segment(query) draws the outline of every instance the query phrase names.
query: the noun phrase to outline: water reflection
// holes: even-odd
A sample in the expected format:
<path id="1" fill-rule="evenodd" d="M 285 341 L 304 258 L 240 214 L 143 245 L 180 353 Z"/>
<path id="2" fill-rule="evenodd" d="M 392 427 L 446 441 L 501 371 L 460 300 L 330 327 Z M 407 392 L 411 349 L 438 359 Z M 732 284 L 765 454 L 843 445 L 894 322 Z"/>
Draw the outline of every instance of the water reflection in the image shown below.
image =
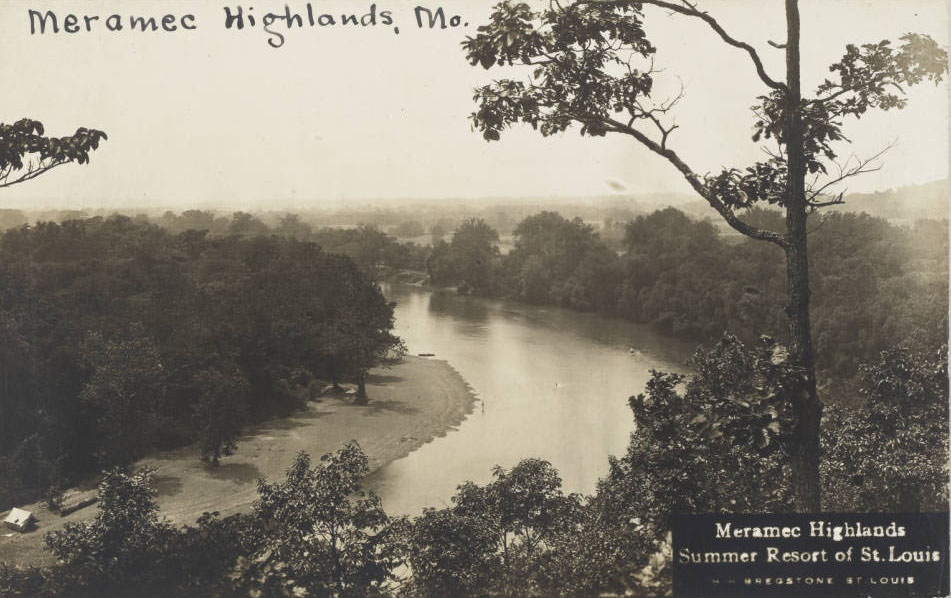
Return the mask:
<path id="1" fill-rule="evenodd" d="M 485 323 L 488 319 L 489 310 L 484 300 L 458 295 L 451 291 L 445 290 L 439 290 L 428 295 L 428 308 L 431 314 L 437 317 L 443 317 L 448 316 L 454 319 L 476 324 Z"/>

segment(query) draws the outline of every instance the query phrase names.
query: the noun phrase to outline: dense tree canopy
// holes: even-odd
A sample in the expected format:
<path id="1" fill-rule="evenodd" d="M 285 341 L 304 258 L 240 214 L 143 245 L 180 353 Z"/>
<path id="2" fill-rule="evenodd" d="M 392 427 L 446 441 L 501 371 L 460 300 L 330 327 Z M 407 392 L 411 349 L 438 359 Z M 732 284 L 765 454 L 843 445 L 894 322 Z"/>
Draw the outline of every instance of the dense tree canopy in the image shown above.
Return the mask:
<path id="1" fill-rule="evenodd" d="M 450 242 L 436 242 L 427 263 L 427 268 L 434 283 L 439 284 L 456 284 L 464 291 L 484 295 L 493 293 L 495 289 L 499 255 L 497 244 L 499 240 L 498 232 L 489 226 L 487 222 L 480 218 L 471 218 L 464 221 L 455 231 Z"/>
<path id="2" fill-rule="evenodd" d="M 931 355 L 925 355 L 900 347 L 883 351 L 879 362 L 862 367 L 864 401 L 856 411 L 835 407 L 830 410 L 828 424 L 824 431 L 826 452 L 822 467 L 830 508 L 844 510 L 917 512 L 946 510 L 948 506 L 948 468 L 947 451 L 948 389 L 947 346 L 943 346 Z"/>
<path id="3" fill-rule="evenodd" d="M 616 256 L 601 242 L 593 228 L 578 219 L 568 220 L 553 212 L 543 212 L 522 220 L 513 231 L 515 247 L 505 258 L 503 267 L 511 293 L 517 298 L 534 303 L 554 302 L 580 309 L 604 309 L 613 302 L 613 293 L 616 282 L 615 273 L 611 268 Z"/>
<path id="4" fill-rule="evenodd" d="M 382 508 L 378 497 L 360 489 L 363 478 L 369 473 L 367 456 L 352 442 L 332 454 L 324 455 L 315 467 L 307 454 L 299 454 L 283 482 L 259 483 L 259 500 L 255 503 L 254 516 L 258 536 L 255 549 L 240 572 L 240 588 L 253 594 L 267 597 L 305 594 L 309 596 L 344 598 L 350 596 L 362 598 L 373 595 L 389 576 L 393 557 L 383 544 L 388 519 Z"/>
<path id="5" fill-rule="evenodd" d="M 624 225 L 623 250 L 618 254 L 610 250 L 590 225 L 546 212 L 525 219 L 515 227 L 513 249 L 496 260 L 491 295 L 606 314 L 652 325 L 665 332 L 704 342 L 716 342 L 725 331 L 731 331 L 746 344 L 755 344 L 763 334 L 786 344 L 790 341 L 782 308 L 785 286 L 779 248 L 721 234 L 711 222 L 691 219 L 673 207 L 634 217 Z M 947 233 L 940 222 L 921 221 L 903 227 L 864 214 L 831 212 L 818 216 L 809 251 L 813 274 L 813 309 L 820 384 L 829 390 L 829 402 L 845 402 L 859 395 L 850 380 L 858 373 L 858 363 L 875 360 L 881 351 L 898 344 L 929 351 L 943 343 L 947 329 Z M 434 283 L 454 284 L 467 278 L 466 271 L 445 266 L 454 262 L 449 244 L 436 244 L 429 262 Z M 779 212 L 756 209 L 747 218 L 765 227 L 782 222 Z"/>
<path id="6" fill-rule="evenodd" d="M 150 472 L 144 471 L 132 475 L 114 468 L 104 475 L 98 489 L 98 511 L 94 521 L 67 524 L 62 530 L 49 533 L 45 538 L 46 547 L 63 563 L 59 581 L 68 583 L 75 588 L 96 591 L 106 591 L 126 583 L 137 584 L 151 582 L 149 573 L 155 573 L 154 558 L 173 531 L 171 526 L 159 520 L 154 490 L 150 484 Z"/>
<path id="7" fill-rule="evenodd" d="M 786 393 L 797 391 L 796 372 L 787 348 L 764 339 L 757 348 L 748 348 L 733 337 L 724 337 L 712 351 L 698 352 L 691 363 L 696 373 L 691 376 L 654 372 L 645 392 L 629 399 L 637 427 L 625 458 L 612 461 L 612 472 L 602 485 L 604 490 L 623 493 L 612 501 L 628 509 L 627 514 L 649 522 L 659 541 L 668 530 L 671 513 L 742 512 L 782 512 L 793 506 L 789 481 L 788 443 L 794 417 Z"/>
<path id="8" fill-rule="evenodd" d="M 392 309 L 378 288 L 349 258 L 325 253 L 313 243 L 278 237 L 230 235 L 211 239 L 206 232 L 189 230 L 173 235 L 156 226 L 122 216 L 30 225 L 6 231 L 0 240 L 0 372 L 6 374 L 0 388 L 0 481 L 0 503 L 4 504 L 104 466 L 127 463 L 153 449 L 200 441 L 202 455 L 213 463 L 234 449 L 238 430 L 248 422 L 296 408 L 303 398 L 292 389 L 311 378 L 350 380 L 362 384 L 369 368 L 398 356 L 402 344 L 392 333 Z"/>

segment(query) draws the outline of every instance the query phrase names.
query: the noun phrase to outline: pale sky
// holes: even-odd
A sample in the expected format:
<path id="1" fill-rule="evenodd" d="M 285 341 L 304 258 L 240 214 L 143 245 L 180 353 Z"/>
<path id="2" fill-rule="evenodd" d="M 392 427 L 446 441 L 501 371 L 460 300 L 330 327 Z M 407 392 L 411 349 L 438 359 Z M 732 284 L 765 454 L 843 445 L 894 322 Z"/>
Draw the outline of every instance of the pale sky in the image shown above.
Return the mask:
<path id="1" fill-rule="evenodd" d="M 273 49 L 261 27 L 225 30 L 224 7 L 252 7 L 255 15 L 284 11 L 285 1 L 37 1 L 0 0 L 0 123 L 28 117 L 43 121 L 50 135 L 67 135 L 81 125 L 105 130 L 109 136 L 87 166 L 65 165 L 38 179 L 0 191 L 0 207 L 122 208 L 137 207 L 303 208 L 328 201 L 360 201 L 381 198 L 447 198 L 604 195 L 612 191 L 606 181 L 621 181 L 631 193 L 690 191 L 673 168 L 626 137 L 580 138 L 576 130 L 547 140 L 526 127 L 505 133 L 501 142 L 485 143 L 466 118 L 473 109 L 472 88 L 502 74 L 469 66 L 458 43 L 487 17 L 492 1 L 448 0 L 443 6 L 469 26 L 443 30 L 419 30 L 413 12 L 417 2 L 379 0 L 376 12 L 391 11 L 394 25 L 362 28 L 306 28 L 287 31 L 283 48 Z M 726 46 L 701 22 L 648 8 L 646 30 L 658 49 L 657 66 L 665 69 L 660 89 L 685 85 L 687 95 L 676 111 L 679 128 L 669 142 L 699 173 L 748 164 L 763 156 L 750 139 L 752 119 L 749 108 L 764 90 L 744 52 Z M 850 191 L 871 191 L 948 177 L 948 85 L 913 88 L 907 110 L 873 114 L 845 130 L 855 144 L 842 150 L 865 156 L 898 139 L 880 171 L 850 183 Z M 948 46 L 947 0 L 802 0 L 804 90 L 812 90 L 843 52 L 845 44 L 894 39 L 907 32 L 926 33 Z M 765 43 L 785 39 L 782 0 L 700 0 L 733 36 L 754 44 L 774 79 L 783 79 L 783 54 Z M 102 22 L 112 12 L 127 17 L 195 14 L 196 30 L 170 33 L 108 32 Z M 91 33 L 30 35 L 29 8 L 53 9 L 62 19 L 69 13 L 100 16 Z M 312 0 L 315 14 L 366 13 L 372 3 L 353 0 Z M 291 10 L 306 14 L 306 1 L 287 0 Z"/>

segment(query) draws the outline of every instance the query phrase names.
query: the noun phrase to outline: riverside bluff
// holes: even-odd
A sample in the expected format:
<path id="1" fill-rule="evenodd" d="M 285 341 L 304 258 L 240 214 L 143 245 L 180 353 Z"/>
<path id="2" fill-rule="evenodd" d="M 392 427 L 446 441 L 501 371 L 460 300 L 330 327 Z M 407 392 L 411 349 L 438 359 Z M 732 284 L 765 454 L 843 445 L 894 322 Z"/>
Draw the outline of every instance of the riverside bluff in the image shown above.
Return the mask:
<path id="1" fill-rule="evenodd" d="M 447 361 L 407 356 L 401 363 L 390 368 L 374 370 L 368 380 L 367 389 L 370 399 L 368 405 L 357 405 L 348 399 L 326 398 L 289 417 L 270 420 L 246 431 L 239 440 L 237 452 L 215 468 L 200 461 L 198 449 L 193 446 L 155 454 L 134 464 L 133 468 L 154 467 L 153 484 L 158 493 L 159 516 L 177 524 L 193 524 L 202 513 L 218 511 L 222 516 L 249 511 L 257 495 L 257 480 L 263 477 L 271 481 L 282 479 L 298 452 L 305 451 L 316 459 L 339 448 L 348 440 L 356 440 L 369 457 L 372 471 L 405 456 L 435 438 L 446 434 L 463 421 L 475 403 L 475 396 L 466 382 Z M 53 564 L 54 559 L 43 547 L 43 536 L 49 531 L 61 529 L 66 523 L 92 519 L 97 507 L 91 506 L 62 517 L 49 511 L 44 501 L 23 506 L 37 515 L 37 527 L 28 533 L 0 534 L 0 562 L 20 566 Z M 78 490 L 95 494 L 95 482 Z"/>

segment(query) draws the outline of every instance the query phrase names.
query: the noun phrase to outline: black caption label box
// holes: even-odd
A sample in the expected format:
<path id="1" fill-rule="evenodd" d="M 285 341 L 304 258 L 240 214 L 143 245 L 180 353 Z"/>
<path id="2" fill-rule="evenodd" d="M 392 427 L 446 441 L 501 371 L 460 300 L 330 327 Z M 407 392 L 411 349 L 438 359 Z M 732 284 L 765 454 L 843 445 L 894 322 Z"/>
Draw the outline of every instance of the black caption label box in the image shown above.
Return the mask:
<path id="1" fill-rule="evenodd" d="M 836 596 L 941 597 L 949 595 L 949 513 L 887 514 L 824 513 L 820 514 L 800 514 L 676 515 L 673 521 L 673 586 L 675 598 Z"/>

